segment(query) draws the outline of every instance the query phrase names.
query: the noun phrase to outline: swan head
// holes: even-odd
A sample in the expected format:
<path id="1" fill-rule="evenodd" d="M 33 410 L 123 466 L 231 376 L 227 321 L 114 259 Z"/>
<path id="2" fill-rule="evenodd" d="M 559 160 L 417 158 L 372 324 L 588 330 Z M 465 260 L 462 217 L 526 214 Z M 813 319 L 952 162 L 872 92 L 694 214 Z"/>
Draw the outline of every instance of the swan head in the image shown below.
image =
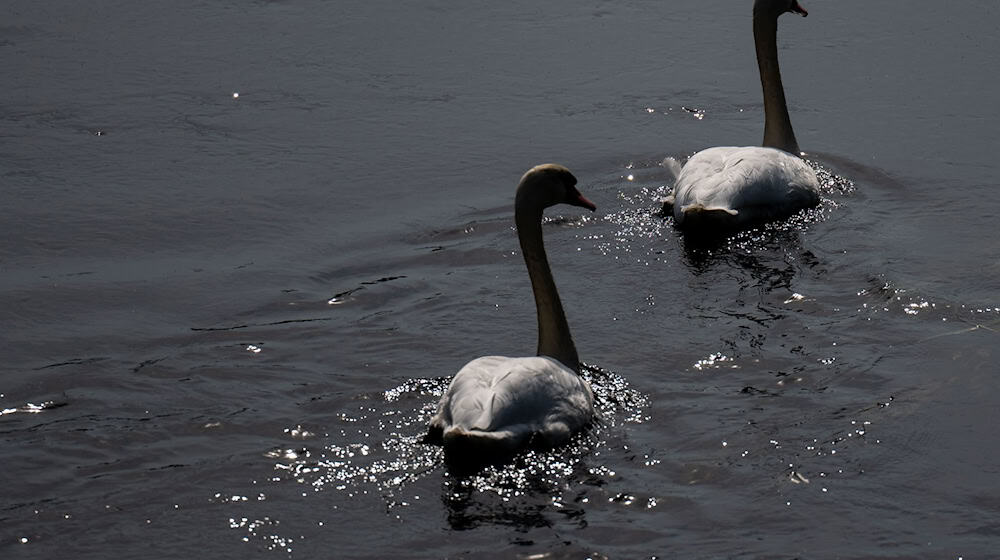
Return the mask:
<path id="1" fill-rule="evenodd" d="M 567 204 L 585 208 L 592 211 L 596 211 L 596 206 L 580 193 L 576 186 L 577 181 L 575 177 L 567 168 L 557 164 L 543 164 L 534 167 L 526 172 L 518 185 L 515 207 L 530 206 L 536 207 L 540 210 L 558 204 Z"/>
<path id="2" fill-rule="evenodd" d="M 756 0 L 754 4 L 754 13 L 765 14 L 775 18 L 784 13 L 794 13 L 806 17 L 808 13 L 797 0 Z"/>

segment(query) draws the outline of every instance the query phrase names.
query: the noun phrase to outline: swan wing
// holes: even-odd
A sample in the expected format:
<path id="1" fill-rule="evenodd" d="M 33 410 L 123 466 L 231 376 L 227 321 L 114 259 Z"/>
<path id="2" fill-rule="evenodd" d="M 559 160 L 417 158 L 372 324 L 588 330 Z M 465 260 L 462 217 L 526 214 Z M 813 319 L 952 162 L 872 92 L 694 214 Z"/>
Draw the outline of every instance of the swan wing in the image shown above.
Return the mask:
<path id="1" fill-rule="evenodd" d="M 458 372 L 440 401 L 437 412 L 431 422 L 432 429 L 440 429 L 447 445 L 450 435 L 474 435 L 480 438 L 497 439 L 497 444 L 507 447 L 519 447 L 534 435 L 552 445 L 556 445 L 566 440 L 571 434 L 591 421 L 593 413 L 593 397 L 589 385 L 574 372 L 556 360 L 545 356 L 516 358 L 497 356 L 487 356 L 471 361 Z"/>
<path id="2" fill-rule="evenodd" d="M 798 210 L 819 204 L 818 183 L 814 171 L 801 159 L 778 149 L 761 147 L 716 147 L 704 150 L 691 157 L 682 169 L 674 190 L 674 216 L 679 226 L 694 213 L 711 212 L 740 224 L 786 216 Z"/>

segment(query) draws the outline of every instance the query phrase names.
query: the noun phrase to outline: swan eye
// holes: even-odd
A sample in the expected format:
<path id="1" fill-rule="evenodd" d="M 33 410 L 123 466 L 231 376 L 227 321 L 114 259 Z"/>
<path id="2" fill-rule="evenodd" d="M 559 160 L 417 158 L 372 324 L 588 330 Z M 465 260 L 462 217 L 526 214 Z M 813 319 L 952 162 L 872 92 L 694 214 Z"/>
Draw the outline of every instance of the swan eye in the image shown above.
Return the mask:
<path id="1" fill-rule="evenodd" d="M 578 198 L 580 194 L 576 187 L 577 181 L 575 177 L 572 174 L 566 173 L 560 177 L 566 200 L 574 200 Z"/>

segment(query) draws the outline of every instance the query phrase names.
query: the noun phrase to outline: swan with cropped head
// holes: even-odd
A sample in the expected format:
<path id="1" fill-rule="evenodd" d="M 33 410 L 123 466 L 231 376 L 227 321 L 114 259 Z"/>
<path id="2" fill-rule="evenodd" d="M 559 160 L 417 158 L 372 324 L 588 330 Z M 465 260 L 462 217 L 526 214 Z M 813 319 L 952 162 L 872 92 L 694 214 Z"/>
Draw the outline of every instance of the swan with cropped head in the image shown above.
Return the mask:
<path id="1" fill-rule="evenodd" d="M 517 188 L 515 202 L 515 222 L 519 240 L 535 299 L 538 328 L 537 356 L 527 357 L 485 356 L 469 362 L 455 376 L 440 401 L 429 427 L 429 440 L 443 442 L 447 457 L 478 459 L 507 456 L 530 444 L 553 446 L 563 443 L 574 433 L 590 423 L 594 415 L 592 390 L 587 382 L 579 376 L 580 364 L 544 249 L 541 222 L 544 208 L 562 203 L 578 206 L 594 211 L 596 207 L 577 190 L 575 177 L 564 167 L 553 164 L 535 166 L 524 175 Z"/>
<path id="2" fill-rule="evenodd" d="M 677 176 L 672 195 L 663 199 L 664 213 L 672 213 L 677 227 L 685 229 L 736 229 L 769 220 L 782 218 L 819 203 L 818 180 L 812 168 L 802 160 L 790 120 L 779 70 L 776 41 L 778 16 L 787 12 L 808 15 L 797 0 L 755 0 L 753 8 L 753 27 L 757 59 L 764 99 L 765 125 L 762 147 L 714 147 L 696 153 L 681 167 L 670 157 L 663 163 Z"/>

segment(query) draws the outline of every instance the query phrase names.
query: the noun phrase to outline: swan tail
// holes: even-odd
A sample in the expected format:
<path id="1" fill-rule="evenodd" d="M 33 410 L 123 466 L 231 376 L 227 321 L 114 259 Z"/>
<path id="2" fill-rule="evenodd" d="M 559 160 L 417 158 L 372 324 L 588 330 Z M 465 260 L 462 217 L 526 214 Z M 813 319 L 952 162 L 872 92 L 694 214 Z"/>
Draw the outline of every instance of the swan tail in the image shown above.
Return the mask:
<path id="1" fill-rule="evenodd" d="M 443 444 L 443 427 L 439 424 L 432 421 L 427 432 L 423 438 L 422 443 L 441 445 Z"/>
<path id="2" fill-rule="evenodd" d="M 503 463 L 513 457 L 525 444 L 529 435 L 507 430 L 501 431 L 485 431 L 454 426 L 444 430 L 442 440 L 446 461 L 452 470 L 458 472 L 472 472 L 486 465 Z"/>
<path id="3" fill-rule="evenodd" d="M 680 225 L 685 228 L 696 229 L 726 229 L 738 226 L 739 212 L 735 210 L 717 207 L 707 207 L 701 204 L 696 203 L 682 207 Z"/>
<path id="4" fill-rule="evenodd" d="M 673 215 L 673 212 L 675 200 L 675 196 L 671 194 L 667 196 L 660 199 L 660 202 L 662 206 L 662 212 L 665 216 L 669 216 Z"/>
<path id="5" fill-rule="evenodd" d="M 442 439 L 446 452 L 460 453 L 473 452 L 487 452 L 491 450 L 504 451 L 510 451 L 519 449 L 526 438 L 522 435 L 509 430 L 497 431 L 486 431 L 475 429 L 469 429 L 456 426 L 444 430 Z"/>

